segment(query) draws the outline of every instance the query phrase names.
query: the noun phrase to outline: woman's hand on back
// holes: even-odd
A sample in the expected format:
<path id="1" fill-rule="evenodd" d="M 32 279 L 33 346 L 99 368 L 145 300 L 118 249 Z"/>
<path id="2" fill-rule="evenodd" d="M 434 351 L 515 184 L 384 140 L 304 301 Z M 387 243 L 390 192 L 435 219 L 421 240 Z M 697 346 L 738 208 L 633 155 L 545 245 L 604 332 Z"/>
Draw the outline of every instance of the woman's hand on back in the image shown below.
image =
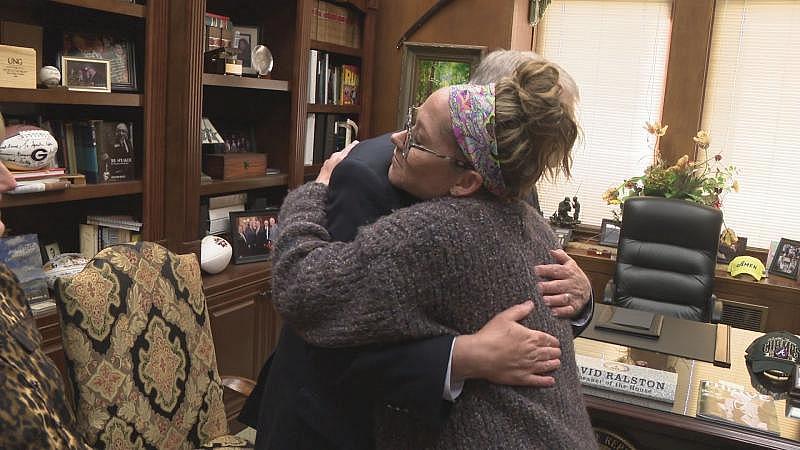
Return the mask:
<path id="1" fill-rule="evenodd" d="M 333 153 L 324 163 L 316 180 L 316 182 L 321 183 L 327 186 L 328 185 L 332 174 L 337 165 L 344 159 L 347 157 L 352 148 L 353 148 L 360 143 L 356 140 L 340 151 Z"/>

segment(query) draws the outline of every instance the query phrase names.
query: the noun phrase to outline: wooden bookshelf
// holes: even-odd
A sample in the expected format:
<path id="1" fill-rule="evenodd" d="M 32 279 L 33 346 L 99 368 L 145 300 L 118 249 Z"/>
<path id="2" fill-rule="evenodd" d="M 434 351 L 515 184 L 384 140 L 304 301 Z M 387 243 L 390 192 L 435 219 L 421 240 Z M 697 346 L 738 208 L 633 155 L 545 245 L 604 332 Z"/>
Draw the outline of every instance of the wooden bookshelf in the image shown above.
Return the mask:
<path id="1" fill-rule="evenodd" d="M 139 181 L 124 182 L 103 184 L 92 184 L 72 186 L 66 190 L 24 194 L 12 195 L 14 194 L 4 194 L 0 200 L 0 208 L 10 208 L 23 206 L 38 205 L 85 200 L 89 199 L 113 197 L 134 194 L 138 194 L 143 192 L 143 183 Z"/>
<path id="2" fill-rule="evenodd" d="M 284 80 L 261 79 L 256 78 L 204 73 L 202 77 L 202 82 L 204 86 L 212 86 L 249 89 L 264 90 L 282 91 L 289 92 L 289 82 Z"/>
<path id="3" fill-rule="evenodd" d="M 304 176 L 307 177 L 314 176 L 318 175 L 322 167 L 322 164 L 314 164 L 312 165 L 308 165 L 304 166 Z"/>
<path id="4" fill-rule="evenodd" d="M 74 105 L 118 106 L 125 107 L 142 107 L 142 94 L 89 92 L 70 91 L 66 88 L 44 89 L 34 89 L 0 88 L 0 98 L 2 102 L 15 103 L 28 103 Z"/>
<path id="5" fill-rule="evenodd" d="M 308 104 L 307 112 L 312 113 L 322 113 L 345 114 L 361 114 L 361 105 L 343 105 L 321 104 Z"/>
<path id="6" fill-rule="evenodd" d="M 200 195 L 212 195 L 223 194 L 262 188 L 284 186 L 288 185 L 288 174 L 276 174 L 274 175 L 268 175 L 261 177 L 248 178 L 231 180 L 214 180 L 210 182 L 201 183 L 199 190 Z"/>
<path id="7" fill-rule="evenodd" d="M 317 50 L 344 55 L 347 55 L 361 58 L 363 54 L 362 48 L 358 48 L 339 45 L 317 40 L 311 40 L 310 47 L 312 49 Z"/>
<path id="8" fill-rule="evenodd" d="M 140 18 L 146 18 L 146 7 L 143 5 L 134 4 L 117 0 L 50 0 L 51 2 L 101 11 L 106 12 Z"/>

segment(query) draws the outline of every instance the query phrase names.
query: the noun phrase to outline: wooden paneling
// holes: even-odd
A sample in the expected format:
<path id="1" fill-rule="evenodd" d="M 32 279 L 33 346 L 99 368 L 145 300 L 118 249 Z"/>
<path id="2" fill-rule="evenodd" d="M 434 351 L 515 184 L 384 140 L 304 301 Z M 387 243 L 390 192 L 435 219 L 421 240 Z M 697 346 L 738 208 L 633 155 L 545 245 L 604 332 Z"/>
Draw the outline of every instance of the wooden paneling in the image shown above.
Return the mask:
<path id="1" fill-rule="evenodd" d="M 685 154 L 694 159 L 693 151 L 694 145 L 692 140 L 700 126 L 710 43 L 715 0 L 675 0 L 673 6 L 673 24 L 668 67 L 666 80 L 667 84 L 663 110 L 662 123 L 669 125 L 669 131 L 660 141 L 661 153 L 666 162 L 673 162 Z"/>
<path id="2" fill-rule="evenodd" d="M 256 367 L 255 354 L 255 345 L 259 322 L 258 317 L 258 306 L 259 294 L 257 286 L 254 290 L 245 290 L 224 297 L 226 298 L 208 297 L 209 312 L 219 372 L 223 375 L 234 375 L 255 378 L 261 366 Z"/>
<path id="3" fill-rule="evenodd" d="M 33 205 L 38 205 L 83 200 L 97 198 L 105 198 L 140 193 L 142 192 L 143 186 L 142 181 L 128 181 L 118 183 L 75 185 L 65 190 L 59 191 L 48 191 L 37 193 L 14 195 L 10 194 L 4 195 L 0 201 L 0 208 L 8 208 Z"/>
<path id="4" fill-rule="evenodd" d="M 3 102 L 76 105 L 90 105 L 136 107 L 142 106 L 142 95 L 138 94 L 71 91 L 66 88 L 42 89 L 24 89 L 0 87 L 0 98 Z"/>
<path id="5" fill-rule="evenodd" d="M 144 18 L 146 14 L 146 7 L 142 5 L 134 4 L 117 0 L 51 0 L 51 2 L 91 9 L 140 18 Z M 147 3 L 152 6 L 150 2 Z"/>
<path id="6" fill-rule="evenodd" d="M 463 0 L 448 4 L 409 39 L 415 42 L 439 43 L 488 46 L 489 51 L 500 48 L 509 48 L 513 45 L 522 45 L 519 49 L 530 50 L 530 36 L 525 43 L 523 38 L 512 39 L 515 17 L 520 16 L 519 5 L 526 2 L 518 0 Z M 401 69 L 401 51 L 395 48 L 396 42 L 407 29 L 434 4 L 436 0 L 381 1 L 376 24 L 378 32 L 375 37 L 374 83 L 373 90 L 371 136 L 394 130 L 399 97 Z"/>

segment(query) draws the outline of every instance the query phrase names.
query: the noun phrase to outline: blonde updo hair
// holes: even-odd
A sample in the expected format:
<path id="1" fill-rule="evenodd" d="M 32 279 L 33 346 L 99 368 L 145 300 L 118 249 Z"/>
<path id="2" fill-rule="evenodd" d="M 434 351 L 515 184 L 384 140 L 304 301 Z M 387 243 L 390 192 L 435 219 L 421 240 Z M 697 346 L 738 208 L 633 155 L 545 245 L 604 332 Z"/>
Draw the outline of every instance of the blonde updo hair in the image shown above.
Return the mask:
<path id="1" fill-rule="evenodd" d="M 569 178 L 572 160 L 571 150 L 580 133 L 575 113 L 575 104 L 563 99 L 559 68 L 545 61 L 528 61 L 519 65 L 511 77 L 504 78 L 496 84 L 496 105 L 495 130 L 499 154 L 498 159 L 509 195 L 515 198 L 523 198 L 529 194 L 543 174 L 552 180 L 562 171 Z"/>

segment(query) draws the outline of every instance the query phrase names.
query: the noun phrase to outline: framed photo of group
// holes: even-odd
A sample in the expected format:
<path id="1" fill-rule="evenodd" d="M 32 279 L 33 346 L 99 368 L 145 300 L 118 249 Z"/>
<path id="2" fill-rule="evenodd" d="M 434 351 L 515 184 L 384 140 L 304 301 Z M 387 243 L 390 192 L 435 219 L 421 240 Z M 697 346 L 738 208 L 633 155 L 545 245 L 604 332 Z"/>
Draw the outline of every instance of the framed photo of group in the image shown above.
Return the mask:
<path id="1" fill-rule="evenodd" d="M 111 92 L 110 73 L 110 68 L 109 61 L 103 60 L 70 57 L 62 56 L 61 61 L 64 86 L 73 91 L 102 92 Z"/>
<path id="2" fill-rule="evenodd" d="M 59 63 L 63 57 L 67 57 L 100 60 L 105 60 L 109 66 L 110 72 L 111 89 L 115 91 L 137 91 L 137 80 L 135 62 L 134 44 L 131 39 L 111 33 L 93 32 L 63 31 L 59 44 Z M 66 69 L 62 67 L 62 73 L 67 74 Z"/>
<path id="3" fill-rule="evenodd" d="M 230 237 L 233 244 L 232 253 L 232 259 L 234 264 L 264 261 L 268 259 L 278 234 L 278 208 L 269 208 L 267 209 L 233 212 L 229 212 L 230 222 Z"/>
<path id="4" fill-rule="evenodd" d="M 794 279 L 798 279 L 798 273 L 800 270 L 800 241 L 782 238 L 778 244 L 774 256 L 771 261 L 768 269 L 769 273 L 783 277 Z"/>
<path id="5" fill-rule="evenodd" d="M 468 83 L 473 71 L 487 51 L 487 46 L 476 46 L 404 42 L 402 52 L 402 61 L 401 88 L 398 105 L 397 124 L 397 130 L 404 127 L 409 107 L 418 106 L 432 93 L 440 88 L 456 84 Z"/>

